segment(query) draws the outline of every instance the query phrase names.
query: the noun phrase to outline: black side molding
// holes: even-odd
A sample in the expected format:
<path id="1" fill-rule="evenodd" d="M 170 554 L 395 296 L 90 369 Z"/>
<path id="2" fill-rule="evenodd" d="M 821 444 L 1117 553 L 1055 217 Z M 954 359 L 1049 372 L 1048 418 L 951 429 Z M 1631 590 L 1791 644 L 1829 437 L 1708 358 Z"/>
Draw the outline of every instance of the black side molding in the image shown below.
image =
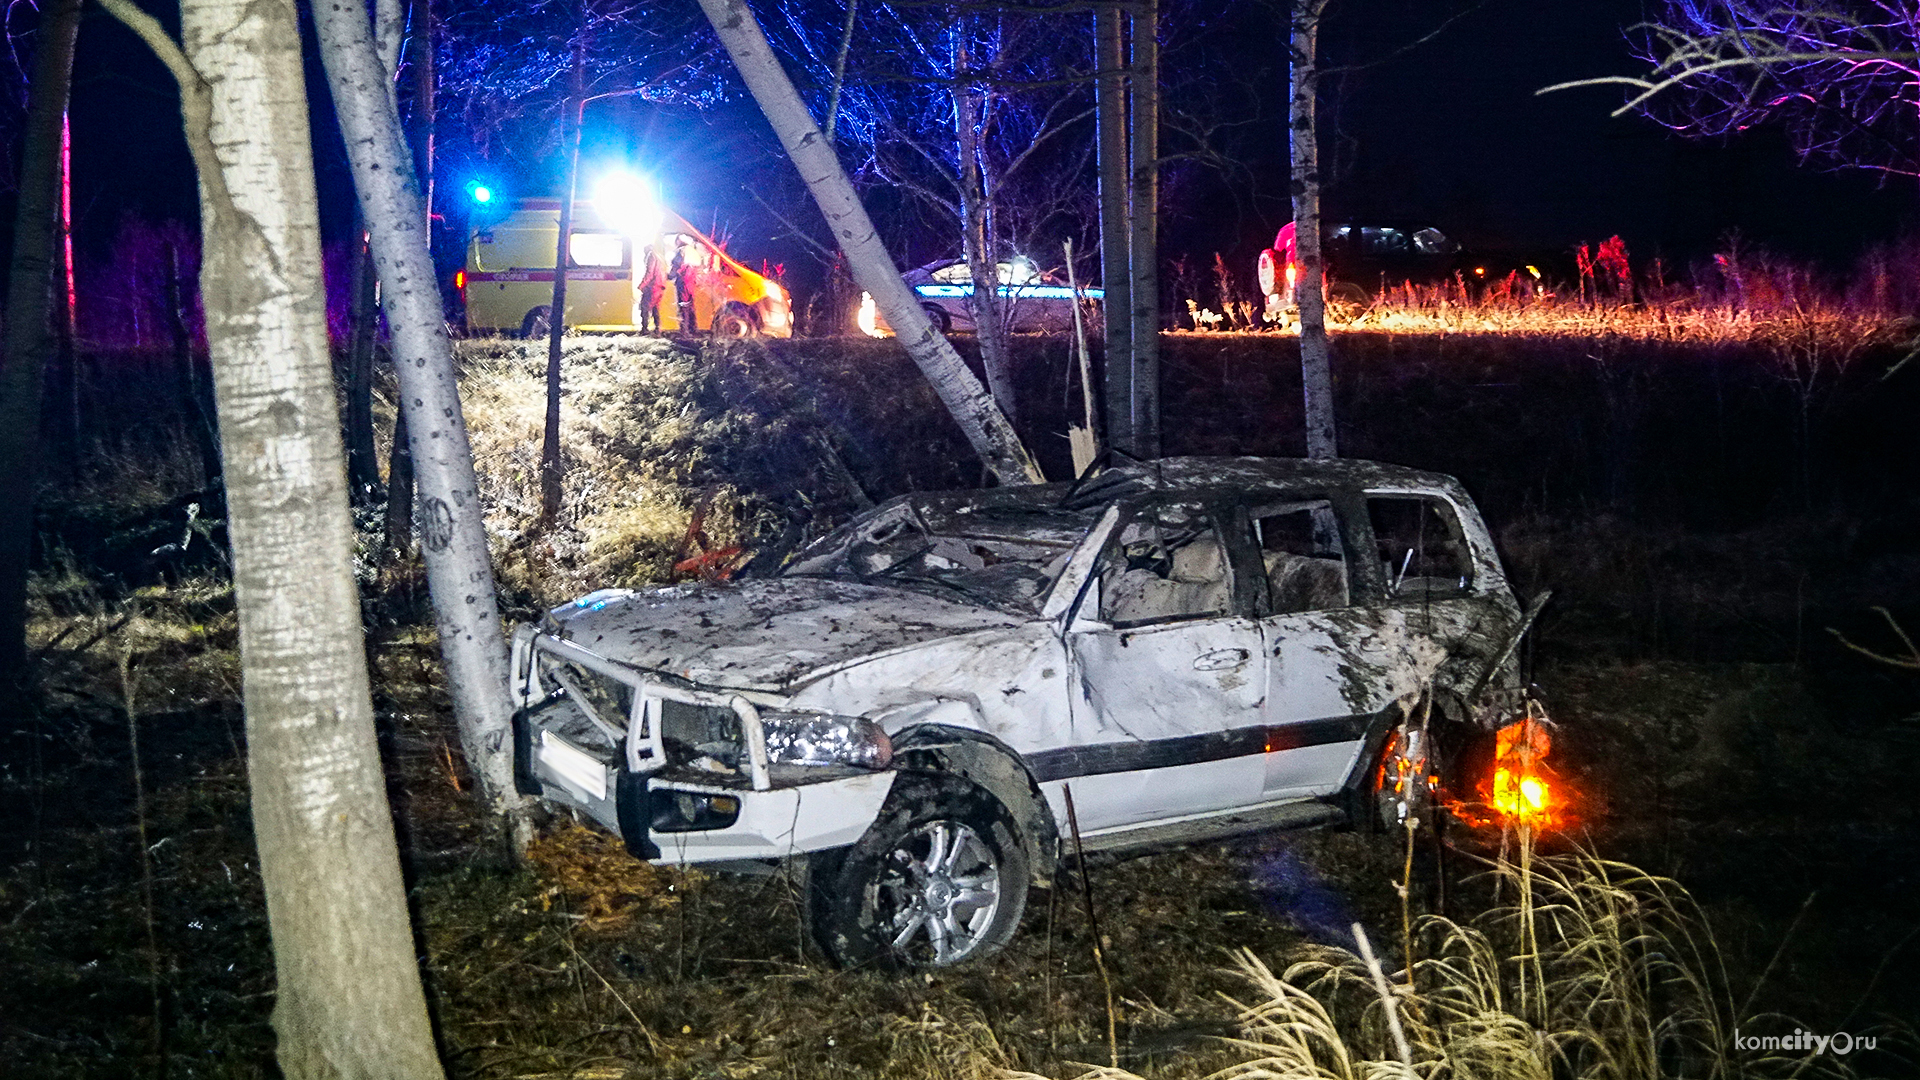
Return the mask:
<path id="1" fill-rule="evenodd" d="M 1029 753 L 1024 760 L 1038 782 L 1110 773 L 1171 767 L 1362 739 L 1378 721 L 1376 716 L 1358 715 L 1336 717 L 1271 726 L 1253 726 L 1187 736 L 1060 748 Z"/>

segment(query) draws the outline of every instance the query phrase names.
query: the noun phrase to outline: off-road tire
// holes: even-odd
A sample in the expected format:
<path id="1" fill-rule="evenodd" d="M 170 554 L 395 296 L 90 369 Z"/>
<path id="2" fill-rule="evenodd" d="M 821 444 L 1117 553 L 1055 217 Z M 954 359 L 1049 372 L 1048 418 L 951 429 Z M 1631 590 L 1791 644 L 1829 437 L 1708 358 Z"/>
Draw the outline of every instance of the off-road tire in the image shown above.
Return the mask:
<path id="1" fill-rule="evenodd" d="M 519 336 L 526 340 L 536 340 L 546 338 L 551 334 L 551 305 L 543 305 L 529 310 L 523 318 Z"/>
<path id="2" fill-rule="evenodd" d="M 873 826 L 851 846 L 814 854 L 809 862 L 808 921 L 815 941 L 835 964 L 848 968 L 868 966 L 897 971 L 941 967 L 980 959 L 997 952 L 1012 938 L 1024 911 L 1029 880 L 1028 860 L 1006 807 L 983 788 L 945 773 L 927 772 L 901 774 Z M 928 910 L 902 901 L 926 901 L 959 882 L 957 893 L 988 879 L 996 897 L 992 905 L 955 906 L 916 922 L 918 913 Z M 924 873 L 933 836 L 965 837 L 961 858 L 935 881 Z M 941 957 L 933 941 L 933 921 L 949 928 L 965 922 L 966 940 Z"/>
<path id="3" fill-rule="evenodd" d="M 718 338 L 746 339 L 756 337 L 760 330 L 751 313 L 743 306 L 736 302 L 731 303 L 715 314 L 712 329 L 713 335 Z"/>

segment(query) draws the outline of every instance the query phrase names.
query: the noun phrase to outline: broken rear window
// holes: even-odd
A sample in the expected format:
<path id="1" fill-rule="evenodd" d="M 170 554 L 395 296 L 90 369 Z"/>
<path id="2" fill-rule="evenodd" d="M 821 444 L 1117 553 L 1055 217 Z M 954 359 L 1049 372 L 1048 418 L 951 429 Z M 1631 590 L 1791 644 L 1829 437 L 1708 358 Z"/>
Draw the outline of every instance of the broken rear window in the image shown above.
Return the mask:
<path id="1" fill-rule="evenodd" d="M 1452 507 L 1442 500 L 1417 496 L 1377 495 L 1368 497 L 1369 515 L 1390 596 L 1433 599 L 1463 595 L 1471 584 L 1472 563 Z"/>

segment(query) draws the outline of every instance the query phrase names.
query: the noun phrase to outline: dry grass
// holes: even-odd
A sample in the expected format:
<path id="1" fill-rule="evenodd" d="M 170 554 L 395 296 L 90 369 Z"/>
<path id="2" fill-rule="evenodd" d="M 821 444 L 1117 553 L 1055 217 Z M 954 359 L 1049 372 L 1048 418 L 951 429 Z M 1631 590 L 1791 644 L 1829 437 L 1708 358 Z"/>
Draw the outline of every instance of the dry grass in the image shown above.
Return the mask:
<path id="1" fill-rule="evenodd" d="M 1231 968 L 1256 996 L 1236 1005 L 1242 1035 L 1232 1041 L 1238 1061 L 1214 1074 L 1221 1080 L 1378 1080 L 1386 1078 L 1520 1080 L 1577 1077 L 1595 1080 L 1654 1080 L 1661 1077 L 1772 1078 L 1850 1078 L 1911 1065 L 1915 1033 L 1910 1025 L 1889 1022 L 1849 1034 L 1877 1039 L 1881 1054 L 1860 1070 L 1861 1057 L 1815 1050 L 1751 1050 L 1735 1046 L 1735 1031 L 1784 1035 L 1800 1030 L 1788 1017 L 1748 1012 L 1755 995 L 1735 996 L 1702 910 L 1678 883 L 1586 852 L 1536 855 L 1530 832 L 1517 832 L 1511 859 L 1505 846 L 1485 877 L 1501 901 L 1467 922 L 1425 915 L 1401 943 L 1401 967 L 1387 973 L 1361 950 L 1327 946 L 1304 948 L 1279 973 L 1251 949 L 1236 950 Z M 1098 1068 L 1080 1080 L 1119 1080 L 1133 1073 Z"/>
<path id="2" fill-rule="evenodd" d="M 568 339 L 562 371 L 561 445 L 566 500 L 556 522 L 539 523 L 539 463 L 545 412 L 545 348 L 495 339 L 462 343 L 463 395 L 502 586 L 526 605 L 556 602 L 597 588 L 662 583 L 688 575 L 673 568 L 679 561 L 777 535 L 792 520 L 809 520 L 821 529 L 866 500 L 844 459 L 868 432 L 845 428 L 835 411 L 848 407 L 841 395 L 821 395 L 817 383 L 795 378 L 786 360 L 757 343 L 693 347 L 660 338 L 578 337 Z M 890 355 L 878 383 L 868 376 L 868 394 L 899 378 L 901 365 Z M 808 379 L 862 379 L 858 371 L 807 371 Z M 861 404 L 884 412 L 889 402 L 883 397 Z M 887 464 L 906 475 L 912 463 L 895 460 Z"/>
<path id="3" fill-rule="evenodd" d="M 698 889 L 707 878 L 702 872 L 660 867 L 630 858 L 621 841 L 607 833 L 571 822 L 538 836 L 526 853 L 526 861 L 543 886 L 539 896 L 543 910 L 549 910 L 557 899 L 579 914 L 584 928 L 599 930 L 624 930 L 639 914 L 669 910 L 691 889 Z"/>
<path id="4" fill-rule="evenodd" d="M 1680 279 L 1657 259 L 1635 262 L 1618 236 L 1593 248 L 1583 245 L 1577 250 L 1575 277 L 1561 282 L 1520 271 L 1486 281 L 1457 273 L 1452 280 L 1429 284 L 1404 283 L 1376 288 L 1365 305 L 1337 304 L 1328 310 L 1332 329 L 1400 334 L 1459 334 L 1606 339 L 1700 346 L 1754 343 L 1801 367 L 1811 349 L 1819 360 L 1840 366 L 1875 346 L 1911 341 L 1919 329 L 1913 314 L 1920 306 L 1911 275 L 1920 267 L 1920 237 L 1868 252 L 1844 281 L 1729 236 L 1721 253 Z M 1228 313 L 1244 307 L 1230 271 L 1221 263 L 1217 290 Z M 1253 325 L 1249 318 L 1222 320 L 1195 320 L 1196 330 Z"/>
<path id="5" fill-rule="evenodd" d="M 736 543 L 744 520 L 738 495 L 723 483 L 708 484 L 702 458 L 710 442 L 727 440 L 732 433 L 710 430 L 718 421 L 698 405 L 707 380 L 695 355 L 661 339 L 580 339 L 569 340 L 564 365 L 561 422 L 566 499 L 560 518 L 544 529 L 538 526 L 540 453 L 545 424 L 545 349 L 519 342 L 481 341 L 464 345 L 462 388 L 489 527 L 506 586 L 554 600 L 599 588 L 671 580 L 675 555 L 697 554 L 683 547 L 694 508 L 710 498 L 704 526 L 713 544 Z"/>
<path id="6" fill-rule="evenodd" d="M 1556 296 L 1478 292 L 1457 285 L 1399 287 L 1377 295 L 1373 304 L 1337 324 L 1335 329 L 1366 330 L 1400 334 L 1485 334 L 1622 339 L 1676 344 L 1717 345 L 1748 341 L 1786 352 L 1811 341 L 1841 357 L 1851 357 L 1878 345 L 1908 340 L 1915 330 L 1908 319 L 1889 315 L 1869 316 L 1815 300 L 1804 304 L 1788 301 L 1757 308 L 1696 295 L 1621 304 L 1569 301 Z"/>

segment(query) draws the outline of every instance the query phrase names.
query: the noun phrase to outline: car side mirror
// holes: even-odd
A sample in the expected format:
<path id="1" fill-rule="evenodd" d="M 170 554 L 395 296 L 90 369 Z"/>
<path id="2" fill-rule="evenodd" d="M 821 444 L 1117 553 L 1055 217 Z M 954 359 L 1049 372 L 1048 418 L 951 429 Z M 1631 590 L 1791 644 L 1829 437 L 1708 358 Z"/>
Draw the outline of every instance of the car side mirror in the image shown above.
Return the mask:
<path id="1" fill-rule="evenodd" d="M 1097 523 L 1085 534 L 1053 586 L 1042 609 L 1042 616 L 1048 619 L 1059 619 L 1075 606 L 1087 589 L 1100 554 L 1120 521 L 1120 508 L 1117 503 L 1109 506 Z"/>

